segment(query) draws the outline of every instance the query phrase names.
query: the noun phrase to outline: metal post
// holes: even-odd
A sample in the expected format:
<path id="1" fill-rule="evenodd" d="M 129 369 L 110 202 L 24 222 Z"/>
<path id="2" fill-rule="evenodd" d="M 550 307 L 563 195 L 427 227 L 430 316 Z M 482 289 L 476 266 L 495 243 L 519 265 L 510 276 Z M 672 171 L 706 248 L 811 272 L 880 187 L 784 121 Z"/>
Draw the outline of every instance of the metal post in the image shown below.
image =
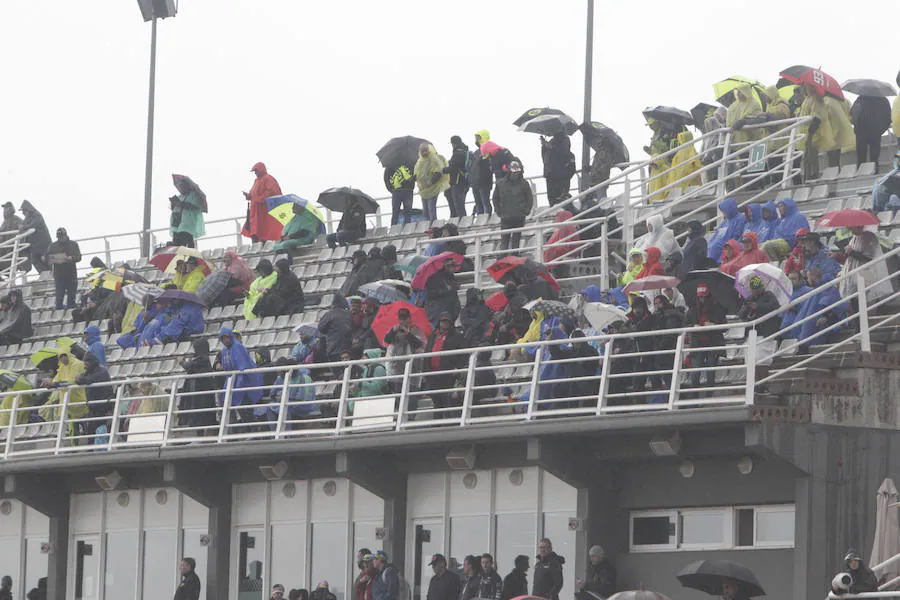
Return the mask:
<path id="1" fill-rule="evenodd" d="M 683 352 L 685 336 L 683 331 L 677 338 L 676 347 L 674 351 L 672 377 L 670 385 L 668 405 L 670 410 L 675 410 L 678 398 L 678 391 L 680 387 L 681 367 L 683 360 Z"/>
<path id="2" fill-rule="evenodd" d="M 727 164 L 727 158 L 731 151 L 730 149 L 732 138 L 731 132 L 726 134 L 723 149 L 723 156 L 719 165 L 718 180 L 716 195 L 720 197 L 724 196 L 727 190 L 726 179 L 728 173 Z"/>
<path id="3" fill-rule="evenodd" d="M 600 383 L 598 395 L 598 401 L 596 413 L 599 417 L 602 413 L 607 404 L 608 385 L 612 362 L 613 345 L 614 341 L 613 338 L 609 338 L 604 347 L 603 363 L 602 367 Z"/>
<path id="4" fill-rule="evenodd" d="M 592 86 L 593 64 L 593 40 L 594 18 L 594 0 L 588 0 L 587 5 L 587 18 L 585 54 L 584 104 L 584 114 L 583 123 L 590 123 L 591 119 Z M 583 191 L 587 189 L 588 179 L 587 175 L 590 170 L 590 147 L 586 139 L 584 139 L 582 149 L 582 172 L 579 181 L 579 190 Z"/>
<path id="5" fill-rule="evenodd" d="M 345 418 L 347 404 L 349 399 L 349 390 L 352 367 L 348 364 L 344 369 L 342 380 L 341 391 L 339 399 L 339 403 L 336 417 L 335 432 L 339 432 L 341 428 L 343 419 Z"/>
<path id="6" fill-rule="evenodd" d="M 471 412 L 474 398 L 475 376 L 476 361 L 477 357 L 477 352 L 472 352 L 470 355 L 467 368 L 463 404 L 461 413 L 460 426 L 466 426 Z"/>
<path id="7" fill-rule="evenodd" d="M 229 416 L 231 405 L 234 377 L 234 375 L 230 375 L 227 380 L 226 384 L 225 395 L 223 402 L 222 412 L 219 429 L 217 442 L 222 443 L 226 434 L 229 420 Z"/>
<path id="8" fill-rule="evenodd" d="M 401 384 L 401 390 L 399 402 L 399 406 L 397 418 L 396 429 L 398 431 L 402 430 L 408 418 L 407 404 L 408 400 L 408 395 L 410 388 L 410 382 L 412 370 L 412 359 L 408 359 L 404 367 L 404 372 Z"/>
<path id="9" fill-rule="evenodd" d="M 144 206 L 143 216 L 142 257 L 149 257 L 151 246 L 150 236 L 151 220 L 151 205 L 152 183 L 154 126 L 155 96 L 156 56 L 157 38 L 157 18 L 153 18 L 151 32 L 151 46 L 148 111 L 147 140 L 145 175 Z"/>
<path id="10" fill-rule="evenodd" d="M 745 398 L 746 404 L 751 405 L 755 403 L 755 388 L 756 366 L 758 334 L 755 329 L 751 329 L 748 333 L 747 342 L 747 347 L 745 353 L 745 361 L 747 369 L 746 376 Z"/>
<path id="11" fill-rule="evenodd" d="M 123 384 L 118 386 L 114 403 L 112 421 L 110 426 L 108 448 L 113 449 L 116 444 L 121 421 L 120 417 L 122 400 L 125 392 L 125 384 Z"/>
<path id="12" fill-rule="evenodd" d="M 56 446 L 54 454 L 59 454 L 61 449 L 65 430 L 65 419 L 68 411 L 69 395 L 70 390 L 67 388 L 62 392 L 63 394 L 62 402 L 60 404 L 60 409 L 59 428 L 57 434 Z"/>
<path id="13" fill-rule="evenodd" d="M 858 313 L 862 352 L 871 353 L 871 343 L 869 325 L 867 299 L 867 285 L 862 272 L 856 274 L 858 309 Z"/>
<path id="14" fill-rule="evenodd" d="M 609 232 L 608 227 L 608 223 L 605 219 L 601 224 L 601 284 L 600 286 L 601 292 L 607 292 L 609 289 L 609 251 L 608 236 Z"/>
<path id="15" fill-rule="evenodd" d="M 168 446 L 168 441 L 170 437 L 175 419 L 175 415 L 177 396 L 177 381 L 173 381 L 171 391 L 169 395 L 169 405 L 167 410 L 166 419 L 164 426 L 162 445 L 164 447 Z"/>
<path id="16" fill-rule="evenodd" d="M 796 149 L 796 138 L 797 126 L 795 123 L 791 128 L 789 139 L 789 143 L 784 158 L 784 170 L 781 185 L 781 189 L 786 189 L 789 187 L 791 178 L 790 176 L 793 168 L 794 156 Z"/>
<path id="17" fill-rule="evenodd" d="M 622 196 L 623 200 L 623 222 L 622 227 L 623 233 L 622 237 L 625 249 L 629 249 L 633 247 L 634 234 L 633 231 L 633 210 L 631 202 L 631 184 L 630 179 L 626 177 Z"/>
<path id="18" fill-rule="evenodd" d="M 14 439 L 14 435 L 17 419 L 17 413 L 19 406 L 20 394 L 16 394 L 13 398 L 12 406 L 12 410 L 9 416 L 9 424 L 7 430 L 7 436 L 4 453 L 4 457 L 8 458 L 11 454 Z"/>
<path id="19" fill-rule="evenodd" d="M 543 346 L 537 346 L 535 356 L 533 363 L 533 370 L 529 397 L 529 401 L 527 409 L 527 420 L 532 420 L 539 395 L 539 386 L 541 365 L 541 361 Z"/>
<path id="20" fill-rule="evenodd" d="M 290 381 L 294 372 L 295 371 L 286 371 L 283 375 L 283 381 L 282 385 L 279 412 L 276 427 L 275 438 L 280 439 L 283 434 L 285 426 L 285 421 L 287 417 L 289 395 L 290 391 Z"/>
<path id="21" fill-rule="evenodd" d="M 474 287 L 479 288 L 480 286 L 481 274 L 483 262 L 482 257 L 482 251 L 483 247 L 481 234 L 477 234 L 475 240 L 474 276 Z"/>

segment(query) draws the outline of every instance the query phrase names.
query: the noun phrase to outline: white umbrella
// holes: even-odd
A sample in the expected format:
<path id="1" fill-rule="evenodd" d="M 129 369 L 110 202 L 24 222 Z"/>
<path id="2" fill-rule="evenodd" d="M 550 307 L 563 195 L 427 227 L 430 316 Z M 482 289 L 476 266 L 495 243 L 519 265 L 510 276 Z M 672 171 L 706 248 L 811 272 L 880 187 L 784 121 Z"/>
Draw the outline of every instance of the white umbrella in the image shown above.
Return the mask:
<path id="1" fill-rule="evenodd" d="M 793 289 L 791 282 L 783 271 L 775 265 L 767 263 L 746 265 L 739 270 L 735 278 L 735 287 L 742 297 L 747 298 L 751 295 L 749 283 L 754 276 L 760 277 L 766 290 L 772 292 L 781 307 L 790 302 Z"/>
<path id="2" fill-rule="evenodd" d="M 600 331 L 604 329 L 614 322 L 627 320 L 625 311 L 615 306 L 598 302 L 590 302 L 585 304 L 583 308 L 584 316 L 595 330 Z"/>
<path id="3" fill-rule="evenodd" d="M 869 565 L 873 567 L 900 553 L 900 522 L 898 522 L 898 491 L 892 479 L 886 478 L 879 487 L 876 498 L 876 515 L 874 540 Z M 880 579 L 890 580 L 900 575 L 900 564 L 895 563 L 884 568 L 875 570 L 876 576 Z"/>

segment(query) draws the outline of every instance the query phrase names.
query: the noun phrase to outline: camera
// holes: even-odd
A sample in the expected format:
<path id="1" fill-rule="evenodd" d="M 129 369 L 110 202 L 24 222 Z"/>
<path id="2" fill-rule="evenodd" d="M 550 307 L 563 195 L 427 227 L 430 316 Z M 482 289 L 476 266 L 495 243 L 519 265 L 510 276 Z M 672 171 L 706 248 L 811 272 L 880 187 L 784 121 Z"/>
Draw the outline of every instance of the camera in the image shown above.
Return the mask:
<path id="1" fill-rule="evenodd" d="M 837 593 L 845 593 L 849 591 L 853 583 L 853 577 L 849 573 L 843 572 L 845 573 L 840 573 L 835 576 L 832 581 L 832 589 Z"/>

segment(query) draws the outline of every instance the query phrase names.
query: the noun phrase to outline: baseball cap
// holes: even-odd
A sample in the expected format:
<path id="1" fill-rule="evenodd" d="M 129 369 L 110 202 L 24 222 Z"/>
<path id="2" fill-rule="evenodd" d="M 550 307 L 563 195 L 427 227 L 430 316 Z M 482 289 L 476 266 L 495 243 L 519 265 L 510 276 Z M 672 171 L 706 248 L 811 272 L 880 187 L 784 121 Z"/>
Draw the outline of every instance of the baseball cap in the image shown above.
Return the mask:
<path id="1" fill-rule="evenodd" d="M 704 297 L 709 296 L 709 287 L 706 285 L 701 284 L 697 286 L 696 295 L 699 297 Z"/>
<path id="2" fill-rule="evenodd" d="M 374 553 L 373 557 L 376 559 L 380 559 L 384 561 L 388 561 L 388 557 L 386 553 L 382 550 L 379 550 Z"/>
<path id="3" fill-rule="evenodd" d="M 442 561 L 446 564 L 446 559 L 444 555 L 438 553 L 431 556 L 431 561 L 430 559 L 429 566 L 430 566 L 436 563 L 437 562 Z"/>
<path id="4" fill-rule="evenodd" d="M 509 171 L 512 172 L 522 172 L 523 169 L 521 163 L 518 161 L 511 161 L 509 164 Z"/>

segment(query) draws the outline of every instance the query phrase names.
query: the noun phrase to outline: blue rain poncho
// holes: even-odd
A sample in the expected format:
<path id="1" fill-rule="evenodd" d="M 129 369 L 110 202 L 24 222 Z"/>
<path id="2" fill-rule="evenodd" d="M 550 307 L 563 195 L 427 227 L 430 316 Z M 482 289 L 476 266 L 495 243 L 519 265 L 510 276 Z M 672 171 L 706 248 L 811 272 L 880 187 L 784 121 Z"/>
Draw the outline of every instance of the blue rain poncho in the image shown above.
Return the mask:
<path id="1" fill-rule="evenodd" d="M 225 335 L 232 335 L 232 343 L 230 347 L 223 346 L 220 354 L 223 371 L 243 371 L 257 368 L 256 364 L 244 346 L 235 338 L 231 329 L 222 327 L 219 334 L 220 341 Z M 249 387 L 258 387 L 263 385 L 262 375 L 258 373 L 239 373 L 234 376 L 231 401 L 231 406 L 241 406 L 247 404 L 257 404 L 264 393 L 263 389 L 243 390 Z M 224 395 L 220 393 L 219 398 L 220 403 L 224 402 Z"/>
<path id="2" fill-rule="evenodd" d="M 100 340 L 100 335 L 101 333 L 99 327 L 92 325 L 86 328 L 84 334 L 84 341 L 88 348 L 88 351 L 94 354 L 100 365 L 105 367 L 107 365 L 107 361 L 105 345 Z"/>
<path id="3" fill-rule="evenodd" d="M 771 200 L 762 205 L 762 212 L 763 226 L 758 236 L 760 245 L 765 242 L 773 238 L 777 226 L 781 220 L 774 202 Z"/>
<path id="4" fill-rule="evenodd" d="M 707 257 L 719 264 L 721 259 L 722 251 L 727 241 L 732 240 L 739 240 L 743 232 L 747 220 L 745 215 L 738 209 L 737 201 L 733 198 L 727 198 L 717 206 L 725 216 L 724 220 L 717 227 L 708 241 L 707 248 Z"/>
<path id="5" fill-rule="evenodd" d="M 181 341 L 184 337 L 203 333 L 205 326 L 201 306 L 192 302 L 185 302 L 180 306 L 172 319 L 166 326 L 161 329 L 159 339 L 162 343 Z"/>
<path id="6" fill-rule="evenodd" d="M 755 203 L 750 203 L 745 208 L 745 216 L 748 211 L 750 212 L 750 216 L 744 228 L 743 233 L 745 234 L 751 232 L 756 234 L 760 244 L 763 242 L 762 235 L 767 226 L 762 216 L 762 205 Z"/>
<path id="7" fill-rule="evenodd" d="M 769 239 L 784 239 L 792 249 L 795 245 L 797 231 L 802 228 L 810 229 L 807 217 L 798 211 L 794 201 L 790 198 L 786 198 L 777 202 L 778 207 L 784 206 L 784 214 L 774 231 L 774 235 Z"/>

